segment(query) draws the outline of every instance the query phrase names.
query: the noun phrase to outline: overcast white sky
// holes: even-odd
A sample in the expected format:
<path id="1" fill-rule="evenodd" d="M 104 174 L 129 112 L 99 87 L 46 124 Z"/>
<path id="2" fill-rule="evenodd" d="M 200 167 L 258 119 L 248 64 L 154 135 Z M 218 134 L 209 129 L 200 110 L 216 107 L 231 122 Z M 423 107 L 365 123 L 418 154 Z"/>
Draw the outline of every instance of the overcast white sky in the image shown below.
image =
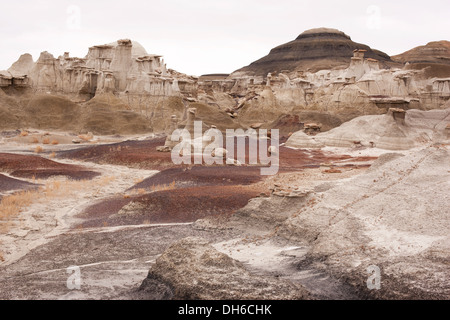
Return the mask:
<path id="1" fill-rule="evenodd" d="M 24 53 L 31 53 L 36 61 L 41 51 L 48 51 L 57 57 L 67 50 L 72 56 L 85 57 L 90 46 L 112 42 L 119 39 L 128 38 L 139 42 L 151 53 L 164 55 L 168 67 L 194 76 L 209 73 L 229 73 L 267 54 L 274 47 L 292 40 L 305 30 L 318 27 L 336 28 L 348 34 L 353 40 L 393 55 L 401 53 L 414 47 L 438 40 L 450 40 L 450 0 L 373 1 L 361 0 L 357 1 L 281 0 L 141 0 L 30 0 L 10 1 L 0 0 L 0 34 L 2 42 L 0 52 L 0 70 L 6 69 Z"/>

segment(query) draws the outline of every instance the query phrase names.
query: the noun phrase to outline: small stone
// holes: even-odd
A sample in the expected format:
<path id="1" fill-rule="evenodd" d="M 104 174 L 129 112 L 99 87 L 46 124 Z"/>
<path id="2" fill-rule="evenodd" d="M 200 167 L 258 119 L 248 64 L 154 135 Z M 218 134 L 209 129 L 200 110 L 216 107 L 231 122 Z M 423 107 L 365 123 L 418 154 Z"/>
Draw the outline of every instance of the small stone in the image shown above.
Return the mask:
<path id="1" fill-rule="evenodd" d="M 170 152 L 171 150 L 171 148 L 167 146 L 160 146 L 155 149 L 159 152 Z"/>
<path id="2" fill-rule="evenodd" d="M 255 129 L 260 129 L 263 124 L 264 123 L 256 123 L 254 124 L 253 124 L 249 127 L 251 128 L 257 130 Z"/>
<path id="3" fill-rule="evenodd" d="M 224 158 L 225 160 L 228 153 L 228 151 L 226 149 L 222 148 L 216 148 L 212 151 L 211 156 L 213 157 Z"/>

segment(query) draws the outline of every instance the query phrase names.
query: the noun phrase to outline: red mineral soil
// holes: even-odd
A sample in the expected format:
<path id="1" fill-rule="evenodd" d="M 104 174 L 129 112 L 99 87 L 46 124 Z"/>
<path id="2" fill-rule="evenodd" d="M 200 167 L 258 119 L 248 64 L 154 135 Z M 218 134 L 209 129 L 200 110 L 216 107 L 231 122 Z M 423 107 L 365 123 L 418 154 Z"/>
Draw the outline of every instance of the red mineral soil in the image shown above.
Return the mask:
<path id="1" fill-rule="evenodd" d="M 74 180 L 87 180 L 93 178 L 101 174 L 96 172 L 87 170 L 80 166 L 59 163 L 39 156 L 11 154 L 5 153 L 0 153 L 0 170 L 9 174 L 15 177 L 24 178 L 28 178 L 45 179 L 56 176 L 65 176 Z"/>
<path id="2" fill-rule="evenodd" d="M 165 137 L 150 140 L 140 141 L 127 141 L 115 144 L 94 146 L 87 147 L 74 150 L 64 151 L 57 153 L 57 157 L 87 161 L 98 163 L 104 163 L 118 165 L 122 165 L 134 168 L 154 170 L 162 170 L 167 168 L 174 167 L 170 153 L 164 153 L 156 151 L 157 146 L 163 146 L 165 142 Z"/>
<path id="3" fill-rule="evenodd" d="M 24 181 L 23 181 L 16 179 L 0 174 L 0 192 L 4 192 L 18 190 L 22 190 L 33 189 L 38 187 L 38 185 Z"/>
<path id="4" fill-rule="evenodd" d="M 193 166 L 195 167 L 174 168 L 166 169 L 143 181 L 135 185 L 132 189 L 150 188 L 160 186 L 169 185 L 173 183 L 176 188 L 184 188 L 196 186 L 216 186 L 239 185 L 249 185 L 257 182 L 261 180 L 260 169 L 259 167 L 236 167 L 214 166 Z"/>
<path id="5" fill-rule="evenodd" d="M 353 157 L 349 155 L 341 154 L 343 155 L 327 153 L 320 150 L 294 149 L 284 147 L 280 147 L 280 172 L 285 172 L 294 171 L 307 168 L 314 168 L 318 167 L 322 164 L 327 163 L 339 162 L 345 160 L 353 162 L 366 162 L 376 160 L 378 157 Z M 367 164 L 358 165 L 354 164 L 345 164 L 344 167 L 367 167 Z"/>
<path id="6" fill-rule="evenodd" d="M 108 145 L 93 146 L 72 150 L 59 152 L 56 157 L 95 162 L 127 166 L 129 167 L 150 170 L 162 170 L 177 167 L 188 167 L 184 165 L 174 165 L 172 161 L 170 152 L 157 152 L 156 148 L 165 144 L 165 137 L 141 141 L 129 141 Z M 348 155 L 343 155 L 327 154 L 319 150 L 296 150 L 284 147 L 280 147 L 280 171 L 284 171 L 297 170 L 310 167 L 319 166 L 321 163 L 342 160 L 351 159 L 355 161 L 366 161 L 371 159 L 365 158 L 353 158 Z M 249 164 L 248 157 L 248 148 L 249 144 L 247 138 L 246 147 L 246 153 L 245 162 Z M 253 168 L 251 171 L 259 174 L 259 170 Z M 237 148 L 235 145 L 235 160 L 237 156 Z"/>
<path id="7" fill-rule="evenodd" d="M 132 197 L 125 197 L 114 197 L 107 199 L 105 199 L 97 203 L 86 208 L 82 213 L 78 215 L 78 218 L 87 220 L 75 228 L 88 227 L 94 227 L 103 226 L 107 225 L 109 216 L 116 214 L 127 204 L 132 201 Z"/>
<path id="8" fill-rule="evenodd" d="M 189 223 L 205 217 L 214 216 L 226 217 L 231 215 L 237 210 L 247 205 L 249 200 L 258 196 L 261 192 L 255 188 L 243 186 L 203 186 L 160 191 L 145 194 L 140 196 L 134 196 L 127 199 L 121 198 L 111 199 L 92 206 L 86 209 L 79 217 L 86 220 L 75 228 L 83 228 L 113 226 L 167 223 Z"/>
<path id="9" fill-rule="evenodd" d="M 60 152 L 58 156 L 66 158 L 118 165 L 150 170 L 161 170 L 157 174 L 138 183 L 127 191 L 127 195 L 119 195 L 113 198 L 105 199 L 86 209 L 79 217 L 85 220 L 79 227 L 91 227 L 114 226 L 130 224 L 155 223 L 169 223 L 192 222 L 210 215 L 219 216 L 226 216 L 247 205 L 248 201 L 267 191 L 259 182 L 266 178 L 261 175 L 260 166 L 253 166 L 247 165 L 239 166 L 173 165 L 170 152 L 164 153 L 156 151 L 157 146 L 164 146 L 165 138 L 158 138 L 144 141 L 127 141 L 112 145 L 92 146 L 75 150 Z M 354 158 L 348 155 L 327 154 L 319 150 L 296 150 L 280 146 L 280 173 L 299 171 L 309 168 L 317 168 L 322 164 L 336 161 L 349 160 L 354 162 L 371 160 L 375 158 Z M 245 162 L 248 163 L 248 151 Z M 360 167 L 355 165 L 349 165 L 355 167 Z"/>

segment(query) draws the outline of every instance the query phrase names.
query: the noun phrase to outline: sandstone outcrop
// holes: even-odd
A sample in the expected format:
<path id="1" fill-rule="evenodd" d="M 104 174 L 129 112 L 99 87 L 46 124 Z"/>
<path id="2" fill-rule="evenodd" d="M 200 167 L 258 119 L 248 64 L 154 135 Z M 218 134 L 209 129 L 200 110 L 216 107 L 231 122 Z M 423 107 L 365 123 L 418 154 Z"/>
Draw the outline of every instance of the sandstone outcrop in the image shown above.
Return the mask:
<path id="1" fill-rule="evenodd" d="M 448 141 L 445 129 L 450 122 L 450 109 L 429 111 L 394 109 L 383 115 L 372 115 L 359 117 L 347 122 L 336 128 L 329 131 L 312 136 L 307 135 L 302 131 L 294 133 L 289 139 L 285 145 L 298 148 L 320 148 L 325 146 L 340 147 L 347 147 L 352 148 L 356 146 L 369 147 L 375 147 L 388 150 L 405 150 L 433 143 L 440 143 Z"/>
<path id="2" fill-rule="evenodd" d="M 10 72 L 13 77 L 21 77 L 25 75 L 29 75 L 34 65 L 33 57 L 29 54 L 23 54 L 8 70 L 9 74 Z"/>
<path id="3" fill-rule="evenodd" d="M 139 43 L 124 39 L 111 44 L 92 46 L 85 58 L 71 58 L 67 52 L 62 56 L 55 58 L 49 52 L 43 52 L 32 69 L 29 75 L 33 88 L 44 91 L 58 92 L 83 96 L 88 99 L 98 93 L 112 92 L 121 95 L 126 94 L 132 97 L 127 97 L 133 105 L 138 97 L 144 94 L 155 96 L 178 96 L 181 91 L 180 87 L 187 88 L 190 83 L 195 84 L 195 80 L 188 77 L 167 69 L 166 65 L 160 55 L 148 54 Z M 185 85 L 182 87 L 180 81 Z"/>
<path id="4" fill-rule="evenodd" d="M 68 52 L 56 58 L 48 52 L 42 52 L 35 64 L 29 54 L 23 55 L 7 72 L 3 71 L 0 75 L 1 81 L 0 86 L 9 86 L 18 85 L 20 80 L 25 85 L 31 86 L 35 91 L 43 93 L 63 94 L 76 99 L 89 100 L 97 94 L 108 93 L 113 93 L 134 109 L 138 110 L 144 108 L 150 104 L 157 104 L 162 97 L 195 96 L 197 79 L 177 72 L 168 68 L 160 55 L 150 54 L 138 43 L 124 38 L 114 43 L 90 47 L 87 55 L 83 58 L 70 57 Z"/>
<path id="5" fill-rule="evenodd" d="M 34 65 L 33 57 L 29 54 L 24 54 L 6 71 L 0 71 L 0 87 L 7 87 L 11 86 L 18 87 L 26 87 L 30 85 L 29 76 Z"/>

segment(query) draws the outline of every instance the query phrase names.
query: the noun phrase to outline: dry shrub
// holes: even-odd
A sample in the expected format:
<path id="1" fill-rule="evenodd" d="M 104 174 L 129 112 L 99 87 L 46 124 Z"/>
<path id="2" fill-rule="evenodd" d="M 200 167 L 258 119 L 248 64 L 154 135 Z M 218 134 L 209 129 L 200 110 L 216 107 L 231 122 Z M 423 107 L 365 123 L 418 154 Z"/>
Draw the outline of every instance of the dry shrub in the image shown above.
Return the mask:
<path id="1" fill-rule="evenodd" d="M 42 143 L 46 145 L 50 144 L 50 139 L 46 138 L 44 139 L 43 139 Z"/>
<path id="2" fill-rule="evenodd" d="M 39 143 L 39 140 L 35 137 L 34 136 L 31 140 L 31 143 L 35 144 Z"/>
<path id="3" fill-rule="evenodd" d="M 41 153 L 45 150 L 40 146 L 37 146 L 34 151 L 36 153 Z"/>
<path id="4" fill-rule="evenodd" d="M 88 133 L 87 135 L 78 135 L 78 139 L 79 138 L 84 141 L 87 142 L 91 141 L 91 139 L 92 141 L 94 137 L 92 133 Z"/>
<path id="5" fill-rule="evenodd" d="M 152 192 L 165 191 L 173 190 L 176 189 L 176 183 L 174 180 L 172 183 L 165 185 L 167 184 L 162 185 L 152 186 L 151 189 Z"/>
<path id="6" fill-rule="evenodd" d="M 23 191 L 4 197 L 0 203 L 0 220 L 6 220 L 17 215 L 21 212 L 23 208 L 29 206 L 39 195 L 38 193 L 31 191 Z"/>
<path id="7" fill-rule="evenodd" d="M 55 140 L 54 140 L 50 143 L 53 145 L 58 145 L 59 143 L 59 141 Z"/>
<path id="8" fill-rule="evenodd" d="M 332 168 L 329 169 L 322 172 L 325 173 L 342 173 L 342 171 L 338 169 Z"/>
<path id="9" fill-rule="evenodd" d="M 89 138 L 89 137 L 85 135 L 79 135 L 78 138 L 86 142 L 92 140 L 90 139 Z"/>
<path id="10" fill-rule="evenodd" d="M 40 188 L 39 192 L 45 196 L 45 198 L 53 198 L 64 197 L 73 192 L 76 192 L 82 189 L 88 188 L 85 179 L 80 181 L 55 181 L 47 182 L 44 187 Z"/>
<path id="11" fill-rule="evenodd" d="M 52 152 L 49 156 L 49 158 L 54 159 L 56 157 L 56 153 L 54 152 Z"/>
<path id="12" fill-rule="evenodd" d="M 51 182 L 48 186 L 47 184 L 47 188 L 49 188 L 49 190 L 60 190 L 61 188 L 61 181 L 55 181 Z"/>
<path id="13" fill-rule="evenodd" d="M 72 193 L 79 192 L 80 190 L 84 190 L 89 189 L 94 187 L 93 181 L 81 180 L 76 181 L 68 180 L 58 180 L 54 181 L 46 182 L 44 186 L 39 189 L 38 193 L 42 196 L 43 194 L 46 199 L 52 198 L 52 199 L 61 197 L 65 197 Z"/>
<path id="14" fill-rule="evenodd" d="M 52 181 L 48 182 L 36 181 L 40 184 L 44 184 L 46 185 L 35 190 L 26 190 L 14 193 L 14 194 L 3 197 L 0 203 L 0 219 L 2 222 L 0 225 L 0 232 L 5 233 L 13 225 L 12 222 L 13 218 L 20 214 L 23 210 L 31 205 L 35 202 L 47 201 L 51 199 L 57 199 L 60 197 L 66 197 L 81 190 L 84 190 L 92 188 L 97 185 L 95 181 L 82 180 L 80 181 Z M 33 182 L 35 182 L 35 177 L 33 177 Z"/>
<path id="15" fill-rule="evenodd" d="M 102 177 L 98 182 L 97 180 L 97 185 L 102 186 L 108 185 L 109 184 L 115 181 L 116 179 L 116 177 L 114 176 L 104 176 L 106 177 Z"/>
<path id="16" fill-rule="evenodd" d="M 20 134 L 21 137 L 25 137 L 29 135 L 30 134 L 26 131 L 22 131 Z"/>

